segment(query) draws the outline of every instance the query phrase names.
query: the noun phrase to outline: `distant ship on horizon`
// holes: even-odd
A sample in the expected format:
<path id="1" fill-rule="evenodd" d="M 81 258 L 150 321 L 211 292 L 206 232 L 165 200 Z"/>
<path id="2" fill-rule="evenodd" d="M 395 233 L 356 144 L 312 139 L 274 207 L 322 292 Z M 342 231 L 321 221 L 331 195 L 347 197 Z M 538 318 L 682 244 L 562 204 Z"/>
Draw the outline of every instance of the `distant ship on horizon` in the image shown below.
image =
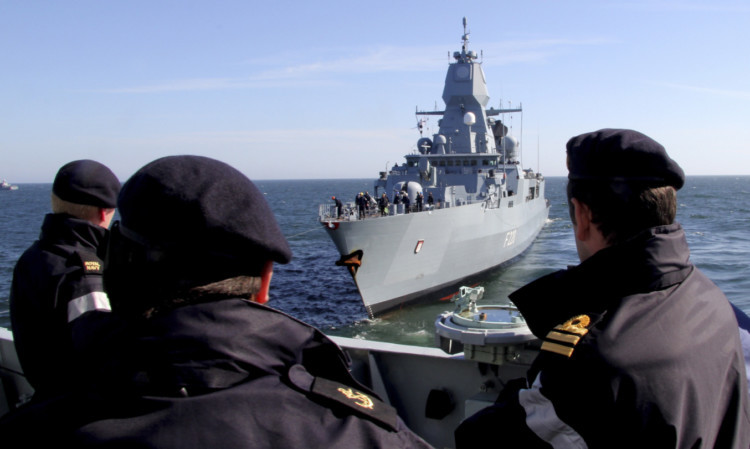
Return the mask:
<path id="1" fill-rule="evenodd" d="M 0 182 L 0 190 L 18 190 L 19 187 L 16 185 L 12 185 L 9 183 L 4 179 Z"/>

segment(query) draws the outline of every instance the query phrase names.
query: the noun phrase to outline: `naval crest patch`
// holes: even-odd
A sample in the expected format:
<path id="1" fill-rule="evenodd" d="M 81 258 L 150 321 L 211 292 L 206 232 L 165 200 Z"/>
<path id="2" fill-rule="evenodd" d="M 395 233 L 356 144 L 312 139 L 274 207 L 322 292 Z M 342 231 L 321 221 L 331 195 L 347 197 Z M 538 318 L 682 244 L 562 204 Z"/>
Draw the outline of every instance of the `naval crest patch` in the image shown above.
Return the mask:
<path id="1" fill-rule="evenodd" d="M 373 401 L 365 394 L 360 392 L 356 392 L 350 388 L 347 389 L 343 388 L 336 389 L 349 399 L 352 399 L 356 405 L 365 408 L 369 409 L 373 409 L 374 405 Z"/>
<path id="2" fill-rule="evenodd" d="M 101 258 L 94 252 L 83 249 L 79 249 L 70 254 L 67 264 L 68 266 L 77 268 L 78 269 L 82 269 L 85 275 L 103 275 L 104 264 Z"/>
<path id="3" fill-rule="evenodd" d="M 84 267 L 87 272 L 100 272 L 101 270 L 101 266 L 100 262 L 96 261 L 84 261 Z"/>
<path id="4" fill-rule="evenodd" d="M 364 393 L 350 386 L 334 381 L 319 377 L 315 377 L 310 389 L 312 393 L 325 397 L 342 405 L 361 415 L 378 422 L 392 429 L 397 429 L 397 414 L 395 409 L 390 405 L 383 402 L 378 398 L 370 394 Z"/>

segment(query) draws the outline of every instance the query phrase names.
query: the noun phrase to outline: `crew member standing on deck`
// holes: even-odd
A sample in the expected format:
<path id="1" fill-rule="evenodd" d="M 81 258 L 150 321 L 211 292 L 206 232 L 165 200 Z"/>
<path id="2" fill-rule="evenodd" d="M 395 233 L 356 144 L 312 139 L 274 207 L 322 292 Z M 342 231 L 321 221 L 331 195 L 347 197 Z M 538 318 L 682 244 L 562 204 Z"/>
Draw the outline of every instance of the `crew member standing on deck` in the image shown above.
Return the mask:
<path id="1" fill-rule="evenodd" d="M 386 194 L 384 192 L 379 199 L 378 201 L 379 209 L 382 217 L 387 215 L 387 209 L 389 205 L 389 202 Z"/>
<path id="2" fill-rule="evenodd" d="M 375 204 L 370 194 L 366 191 L 364 194 L 366 213 L 369 214 L 370 206 Z"/>
<path id="3" fill-rule="evenodd" d="M 355 200 L 356 203 L 358 207 L 359 219 L 361 220 L 365 219 L 366 215 L 366 201 L 364 195 L 360 192 L 357 196 Z"/>
<path id="4" fill-rule="evenodd" d="M 105 447 L 212 448 L 370 448 L 429 448 L 428 444 L 404 426 L 395 410 L 356 382 L 349 371 L 348 359 L 339 347 L 318 330 L 266 305 L 274 262 L 288 263 L 292 253 L 262 193 L 240 172 L 221 162 L 200 156 L 170 156 L 149 163 L 127 180 L 117 201 L 122 221 L 113 225 L 106 281 L 114 312 L 127 323 L 118 350 L 101 354 L 99 376 L 81 389 L 51 401 L 30 404 L 0 419 L 3 447 Z"/>
<path id="5" fill-rule="evenodd" d="M 502 438 L 506 447 L 671 448 L 749 448 L 750 428 L 746 373 L 736 318 L 725 295 L 689 261 L 689 251 L 682 227 L 676 222 L 676 191 L 684 185 L 684 173 L 657 142 L 637 131 L 605 129 L 572 138 L 567 145 L 569 178 L 567 189 L 571 220 L 581 264 L 538 279 L 510 295 L 532 331 L 544 343 L 526 378 L 508 382 L 495 404 L 463 422 L 456 432 L 457 447 L 480 447 L 489 431 Z"/>
<path id="6" fill-rule="evenodd" d="M 103 288 L 104 253 L 109 224 L 114 215 L 117 196 L 120 189 L 120 182 L 108 167 L 94 160 L 77 160 L 66 164 L 59 169 L 54 180 L 51 197 L 53 213 L 45 215 L 39 239 L 26 250 L 15 266 L 10 294 L 10 317 L 16 350 L 26 378 L 34 388 L 36 398 L 52 396 L 71 388 L 71 384 L 81 380 L 86 371 L 80 367 L 88 361 L 87 351 L 96 344 L 96 338 L 89 338 L 99 322 L 106 322 L 109 315 L 109 300 Z"/>
<path id="7" fill-rule="evenodd" d="M 342 215 L 342 202 L 334 196 L 332 196 L 331 199 L 334 200 L 336 209 L 337 209 L 337 218 L 339 218 L 340 219 Z"/>

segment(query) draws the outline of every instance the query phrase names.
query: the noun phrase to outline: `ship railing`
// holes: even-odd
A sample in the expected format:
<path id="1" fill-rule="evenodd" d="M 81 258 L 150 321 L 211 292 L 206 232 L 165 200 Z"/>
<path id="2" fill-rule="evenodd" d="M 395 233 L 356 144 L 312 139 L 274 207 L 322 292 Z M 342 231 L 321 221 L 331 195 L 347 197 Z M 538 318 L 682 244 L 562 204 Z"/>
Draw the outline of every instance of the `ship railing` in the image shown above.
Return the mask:
<path id="1" fill-rule="evenodd" d="M 344 221 L 355 220 L 359 218 L 357 211 L 353 204 L 354 203 L 345 203 L 342 208 L 341 216 L 338 216 L 335 204 L 324 203 L 319 205 L 319 221 L 323 222 L 336 221 Z"/>
<path id="2" fill-rule="evenodd" d="M 319 210 L 318 214 L 320 222 L 343 221 L 356 221 L 362 219 L 382 218 L 382 216 L 378 206 L 372 206 L 366 210 L 364 217 L 361 217 L 358 209 L 353 202 L 343 204 L 341 217 L 337 216 L 336 205 L 327 203 L 323 204 L 319 204 Z M 416 204 L 410 204 L 408 213 L 418 213 L 463 206 L 472 204 L 475 202 L 472 197 L 457 199 L 455 205 L 448 201 L 436 201 L 434 205 L 423 204 L 421 212 Z M 397 204 L 390 203 L 387 212 L 385 216 L 390 216 L 407 214 L 406 207 L 403 203 Z M 499 203 L 488 207 L 493 208 L 498 207 Z M 512 200 L 508 205 L 512 208 Z"/>
<path id="3" fill-rule="evenodd" d="M 318 213 L 320 221 L 327 221 L 334 220 L 338 219 L 337 213 L 337 209 L 335 204 L 320 204 L 319 207 L 319 213 Z"/>
<path id="4" fill-rule="evenodd" d="M 377 218 L 381 216 L 380 212 L 378 207 L 371 206 L 366 211 L 364 217 L 361 217 L 358 209 L 353 202 L 348 202 L 343 205 L 340 218 L 338 215 L 336 205 L 327 203 L 323 204 L 319 204 L 319 222 L 342 221 L 355 221 L 361 219 L 366 219 Z M 389 212 L 389 215 L 394 215 L 394 212 Z M 393 206 L 392 204 L 389 209 Z"/>

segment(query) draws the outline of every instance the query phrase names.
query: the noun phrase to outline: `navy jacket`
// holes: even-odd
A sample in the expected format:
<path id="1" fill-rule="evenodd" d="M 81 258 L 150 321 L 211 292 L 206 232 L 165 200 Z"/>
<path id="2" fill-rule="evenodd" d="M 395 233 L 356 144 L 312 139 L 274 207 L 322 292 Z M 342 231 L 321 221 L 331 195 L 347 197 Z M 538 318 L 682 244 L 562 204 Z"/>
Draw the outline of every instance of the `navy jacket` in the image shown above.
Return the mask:
<path id="1" fill-rule="evenodd" d="M 26 250 L 15 265 L 10 294 L 10 316 L 15 345 L 24 373 L 38 395 L 53 395 L 70 388 L 72 382 L 84 381 L 90 352 L 96 352 L 99 339 L 94 337 L 98 329 L 109 328 L 110 304 L 103 287 L 103 252 L 108 231 L 87 221 L 62 214 L 47 214 L 44 219 L 39 239 Z"/>
<path id="2" fill-rule="evenodd" d="M 183 306 L 146 321 L 113 350 L 101 355 L 99 379 L 87 388 L 52 400 L 32 403 L 0 421 L 3 448 L 8 440 L 24 447 L 51 442 L 60 447 L 120 447 L 199 448 L 408 448 L 428 448 L 428 444 L 407 428 L 392 408 L 356 382 L 350 374 L 346 354 L 321 332 L 274 309 L 239 299 L 224 300 Z"/>
<path id="3" fill-rule="evenodd" d="M 505 447 L 569 447 L 747 448 L 750 444 L 750 422 L 743 354 L 734 312 L 724 294 L 689 261 L 689 252 L 682 228 L 677 224 L 650 229 L 623 244 L 604 249 L 577 266 L 545 276 L 510 295 L 525 317 L 533 333 L 543 341 L 542 350 L 525 379 L 514 381 L 505 388 L 495 404 L 465 421 L 456 432 L 457 447 L 469 447 L 479 441 L 482 430 L 496 432 Z"/>

